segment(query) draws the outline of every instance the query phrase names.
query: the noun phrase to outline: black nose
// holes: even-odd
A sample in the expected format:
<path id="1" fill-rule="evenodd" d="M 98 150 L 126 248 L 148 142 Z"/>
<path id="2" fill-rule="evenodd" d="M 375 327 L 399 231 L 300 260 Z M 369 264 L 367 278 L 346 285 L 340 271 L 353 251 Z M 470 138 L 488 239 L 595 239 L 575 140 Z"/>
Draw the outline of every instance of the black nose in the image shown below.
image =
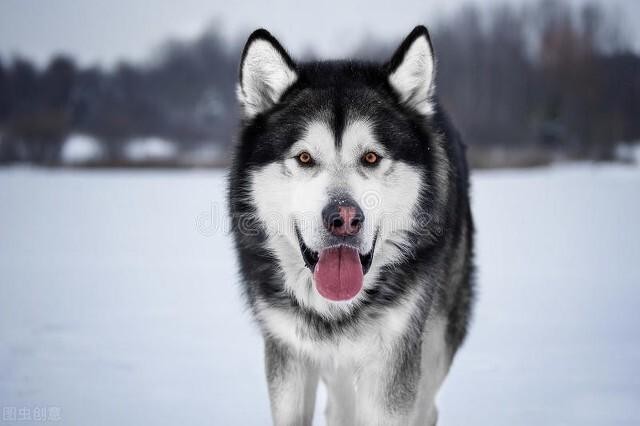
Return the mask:
<path id="1" fill-rule="evenodd" d="M 324 225 L 327 230 L 334 235 L 339 236 L 352 236 L 358 233 L 364 221 L 364 215 L 361 209 L 353 200 L 347 199 L 342 199 L 333 201 L 323 208 L 322 215 Z"/>

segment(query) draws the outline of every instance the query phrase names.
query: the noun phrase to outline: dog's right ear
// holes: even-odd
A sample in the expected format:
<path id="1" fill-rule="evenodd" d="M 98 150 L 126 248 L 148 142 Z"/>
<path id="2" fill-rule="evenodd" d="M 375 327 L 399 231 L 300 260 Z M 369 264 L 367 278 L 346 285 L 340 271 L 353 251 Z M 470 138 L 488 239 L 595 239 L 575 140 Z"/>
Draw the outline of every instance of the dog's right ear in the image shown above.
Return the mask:
<path id="1" fill-rule="evenodd" d="M 434 92 L 435 63 L 433 49 L 428 31 L 424 26 L 417 26 L 405 39 L 386 66 L 388 73 L 388 81 L 399 97 L 401 102 L 410 108 L 422 114 L 429 115 L 433 112 L 434 107 L 432 99 Z"/>
<path id="2" fill-rule="evenodd" d="M 244 48 L 240 66 L 239 84 L 237 90 L 237 96 L 242 107 L 245 118 L 251 118 L 275 105 L 287 89 L 297 80 L 297 76 L 295 64 L 277 40 L 267 31 L 263 29 L 258 29 L 251 34 Z"/>

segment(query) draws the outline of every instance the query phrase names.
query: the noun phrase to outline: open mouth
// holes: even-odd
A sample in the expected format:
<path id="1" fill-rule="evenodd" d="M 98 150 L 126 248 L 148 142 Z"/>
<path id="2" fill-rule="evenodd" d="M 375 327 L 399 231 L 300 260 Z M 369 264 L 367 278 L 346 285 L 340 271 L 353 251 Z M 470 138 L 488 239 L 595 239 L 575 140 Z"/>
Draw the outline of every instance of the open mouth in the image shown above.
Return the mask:
<path id="1" fill-rule="evenodd" d="M 329 247 L 317 252 L 306 246 L 297 227 L 295 229 L 301 251 L 305 264 L 313 273 L 316 288 L 322 297 L 332 301 L 342 301 L 349 300 L 356 296 L 362 288 L 364 275 L 369 271 L 371 265 L 376 242 L 375 238 L 370 251 L 363 255 L 355 248 L 346 244 Z"/>

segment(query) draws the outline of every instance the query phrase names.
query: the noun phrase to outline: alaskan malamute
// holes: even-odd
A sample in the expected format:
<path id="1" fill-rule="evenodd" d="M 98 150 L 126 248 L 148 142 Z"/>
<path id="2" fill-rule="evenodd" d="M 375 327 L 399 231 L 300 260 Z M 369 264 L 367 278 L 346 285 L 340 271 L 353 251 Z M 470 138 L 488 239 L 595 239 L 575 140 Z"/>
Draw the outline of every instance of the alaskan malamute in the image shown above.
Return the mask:
<path id="1" fill-rule="evenodd" d="M 380 64 L 351 61 L 294 62 L 277 40 L 266 30 L 257 30 L 249 37 L 242 55 L 237 92 L 244 116 L 229 182 L 229 205 L 240 269 L 247 301 L 264 336 L 266 372 L 273 420 L 276 425 L 308 425 L 312 421 L 317 383 L 322 379 L 328 391 L 327 417 L 329 425 L 434 425 L 437 420 L 435 396 L 466 333 L 473 296 L 473 226 L 470 212 L 468 174 L 464 147 L 435 96 L 435 62 L 428 29 L 419 25 L 408 35 L 388 62 Z"/>

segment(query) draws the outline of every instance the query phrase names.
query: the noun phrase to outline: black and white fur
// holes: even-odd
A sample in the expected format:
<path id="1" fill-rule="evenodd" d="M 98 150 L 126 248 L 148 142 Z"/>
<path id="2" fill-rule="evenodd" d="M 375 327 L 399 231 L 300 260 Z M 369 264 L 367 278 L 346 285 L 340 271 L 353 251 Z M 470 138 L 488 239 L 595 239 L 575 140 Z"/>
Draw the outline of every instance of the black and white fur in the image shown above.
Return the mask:
<path id="1" fill-rule="evenodd" d="M 244 116 L 229 181 L 229 202 L 234 236 L 246 298 L 264 336 L 266 368 L 274 425 L 310 425 L 318 380 L 323 380 L 328 390 L 327 422 L 331 425 L 434 425 L 438 419 L 434 398 L 466 333 L 473 298 L 472 261 L 473 227 L 469 203 L 468 174 L 463 144 L 442 110 L 435 95 L 435 61 L 427 29 L 419 25 L 409 35 L 386 64 L 340 61 L 295 63 L 272 35 L 259 29 L 249 37 L 242 56 L 238 94 Z M 346 303 L 326 300 L 317 292 L 305 252 L 316 253 L 337 241 L 325 230 L 319 215 L 325 204 L 337 196 L 347 196 L 358 203 L 365 215 L 363 231 L 351 242 L 362 256 L 370 256 L 370 266 L 364 278 L 363 291 Z M 364 166 L 361 155 L 373 151 L 382 158 L 375 167 Z M 302 167 L 295 157 L 304 150 L 315 159 L 313 167 Z"/>

